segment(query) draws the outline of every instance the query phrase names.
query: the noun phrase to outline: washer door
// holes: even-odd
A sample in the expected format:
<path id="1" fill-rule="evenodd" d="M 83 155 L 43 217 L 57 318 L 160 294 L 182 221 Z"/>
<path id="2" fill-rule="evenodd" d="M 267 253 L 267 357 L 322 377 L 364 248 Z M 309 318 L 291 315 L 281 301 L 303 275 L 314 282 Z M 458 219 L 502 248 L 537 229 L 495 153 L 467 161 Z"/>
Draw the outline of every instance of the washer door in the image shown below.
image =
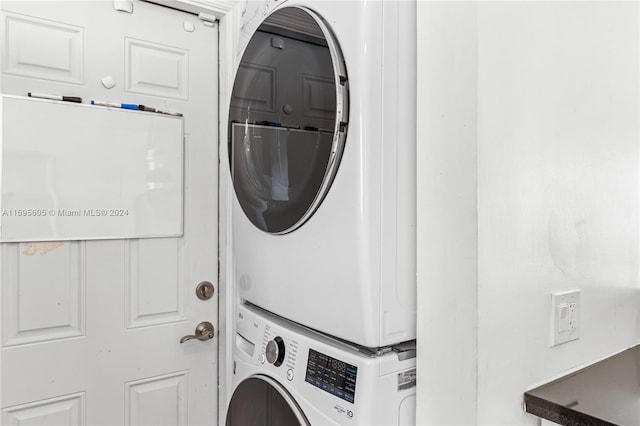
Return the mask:
<path id="1" fill-rule="evenodd" d="M 225 424 L 229 426 L 297 426 L 310 424 L 293 398 L 281 385 L 269 377 L 258 375 L 249 378 L 240 383 L 232 395 Z"/>
<path id="2" fill-rule="evenodd" d="M 271 14 L 258 28 L 247 45 L 237 72 L 231 99 L 229 126 L 229 156 L 232 179 L 239 204 L 250 221 L 261 230 L 275 234 L 282 234 L 293 231 L 311 217 L 324 198 L 335 176 L 343 150 L 347 126 L 348 96 L 346 71 L 340 50 L 329 28 L 320 17 L 308 9 L 297 7 L 284 7 Z"/>

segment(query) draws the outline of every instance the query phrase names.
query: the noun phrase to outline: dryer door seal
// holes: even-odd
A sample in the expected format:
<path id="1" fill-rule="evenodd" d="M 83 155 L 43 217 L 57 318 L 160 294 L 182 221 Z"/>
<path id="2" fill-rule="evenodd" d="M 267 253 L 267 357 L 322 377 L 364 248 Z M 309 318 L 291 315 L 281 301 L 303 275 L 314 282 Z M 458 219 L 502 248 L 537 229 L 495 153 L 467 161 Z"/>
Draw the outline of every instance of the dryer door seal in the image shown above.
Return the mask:
<path id="1" fill-rule="evenodd" d="M 348 117 L 348 81 L 342 54 L 327 24 L 312 11 L 298 7 L 282 7 L 272 14 L 260 25 L 247 45 L 237 72 L 231 98 L 229 122 L 229 157 L 232 180 L 238 201 L 247 218 L 260 229 L 271 234 L 285 234 L 301 226 L 312 216 L 327 194 L 337 171 L 345 143 Z"/>
<path id="2" fill-rule="evenodd" d="M 255 375 L 241 382 L 232 395 L 225 424 L 227 426 L 292 426 L 311 425 L 296 402 L 286 389 L 273 379 L 262 375 Z"/>

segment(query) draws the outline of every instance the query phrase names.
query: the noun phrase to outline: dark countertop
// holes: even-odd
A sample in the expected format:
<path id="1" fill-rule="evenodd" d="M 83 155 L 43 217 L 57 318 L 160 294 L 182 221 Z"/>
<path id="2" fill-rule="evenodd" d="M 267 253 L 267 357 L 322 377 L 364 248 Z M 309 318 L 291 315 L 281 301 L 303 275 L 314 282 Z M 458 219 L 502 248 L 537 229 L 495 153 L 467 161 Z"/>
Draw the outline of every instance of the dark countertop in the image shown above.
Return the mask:
<path id="1" fill-rule="evenodd" d="M 556 380 L 524 393 L 525 411 L 550 421 L 564 425 L 640 425 L 640 345 L 639 345 Z"/>

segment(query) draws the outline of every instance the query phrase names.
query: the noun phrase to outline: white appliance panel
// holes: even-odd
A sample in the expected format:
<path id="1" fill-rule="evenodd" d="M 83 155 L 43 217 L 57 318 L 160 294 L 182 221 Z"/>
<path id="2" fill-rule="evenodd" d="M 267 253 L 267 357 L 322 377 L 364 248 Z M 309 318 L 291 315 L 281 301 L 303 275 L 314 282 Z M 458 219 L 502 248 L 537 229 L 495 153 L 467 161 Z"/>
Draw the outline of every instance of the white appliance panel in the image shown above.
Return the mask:
<path id="1" fill-rule="evenodd" d="M 332 31 L 344 57 L 348 82 L 349 109 L 346 138 L 340 164 L 331 187 L 315 212 L 303 225 L 289 233 L 274 235 L 257 228 L 246 217 L 237 199 L 232 202 L 233 261 L 238 297 L 284 317 L 325 333 L 368 347 L 379 347 L 415 339 L 415 119 L 412 106 L 415 102 L 415 74 L 411 62 L 415 56 L 415 24 L 407 18 L 415 6 L 412 2 L 322 2 L 289 0 L 278 4 L 278 8 L 294 6 L 308 8 L 323 18 Z M 245 47 L 250 35 L 262 22 L 264 15 L 247 13 L 250 17 L 241 36 L 241 50 Z"/>
<path id="2" fill-rule="evenodd" d="M 269 411 L 260 409 L 265 392 L 252 392 L 238 398 L 239 390 L 245 381 L 256 379 L 267 381 L 284 394 L 290 408 L 278 406 L 270 411 L 292 411 L 289 415 L 282 413 L 277 416 L 281 418 L 296 416 L 305 418 L 300 424 L 319 425 L 410 425 L 415 424 L 415 399 L 416 385 L 415 351 L 399 352 L 390 351 L 379 355 L 331 339 L 259 310 L 252 306 L 239 306 L 236 318 L 236 344 L 233 349 L 232 404 L 228 407 L 227 426 L 236 426 L 240 415 L 244 421 L 256 412 Z M 277 356 L 272 351 L 276 341 L 280 342 Z M 270 424 L 261 417 L 257 424 Z M 248 342 L 253 346 L 253 350 L 246 352 Z M 251 398 L 249 405 L 243 398 Z"/>

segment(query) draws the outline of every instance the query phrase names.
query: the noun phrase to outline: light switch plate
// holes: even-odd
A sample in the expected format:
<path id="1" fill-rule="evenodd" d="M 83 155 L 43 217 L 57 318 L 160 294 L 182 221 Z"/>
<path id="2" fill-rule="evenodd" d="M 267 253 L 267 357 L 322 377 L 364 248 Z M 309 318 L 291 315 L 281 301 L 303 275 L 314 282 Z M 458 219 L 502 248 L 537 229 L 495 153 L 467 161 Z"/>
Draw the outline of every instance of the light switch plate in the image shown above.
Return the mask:
<path id="1" fill-rule="evenodd" d="M 573 289 L 559 292 L 552 293 L 551 298 L 551 347 L 567 342 L 578 339 L 580 335 L 580 289 Z"/>

